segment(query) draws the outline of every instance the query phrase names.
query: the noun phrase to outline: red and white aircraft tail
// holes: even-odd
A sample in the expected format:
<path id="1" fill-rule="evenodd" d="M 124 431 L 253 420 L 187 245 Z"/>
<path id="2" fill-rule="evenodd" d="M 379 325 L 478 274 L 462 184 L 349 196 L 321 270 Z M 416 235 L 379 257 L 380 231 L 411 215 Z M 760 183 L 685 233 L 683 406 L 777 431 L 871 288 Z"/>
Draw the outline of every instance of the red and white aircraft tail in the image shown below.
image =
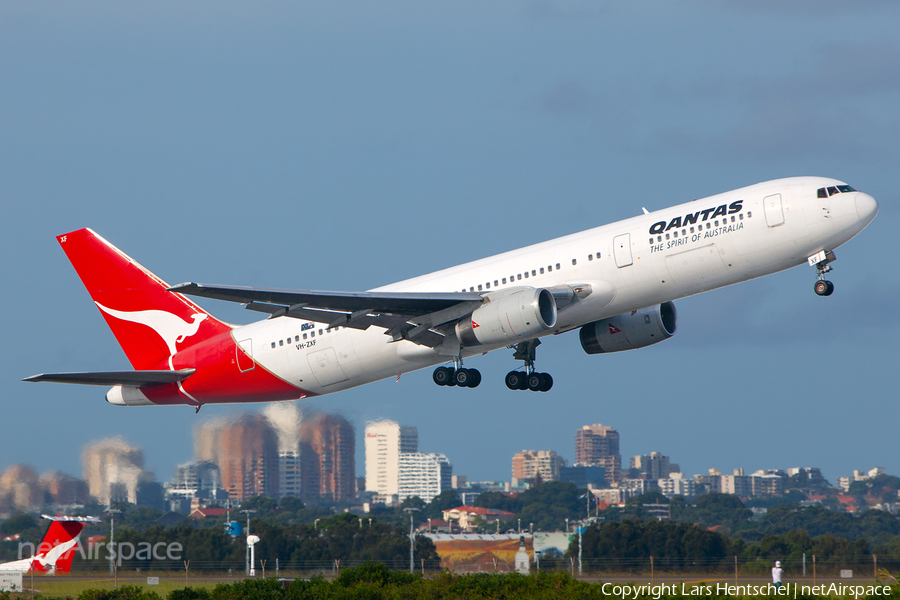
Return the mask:
<path id="1" fill-rule="evenodd" d="M 0 571 L 17 571 L 26 572 L 35 571 L 50 574 L 61 572 L 69 572 L 78 543 L 81 531 L 86 523 L 100 523 L 99 519 L 90 517 L 52 516 L 44 515 L 42 517 L 52 521 L 42 541 L 31 557 L 6 563 L 0 564 Z"/>
<path id="2" fill-rule="evenodd" d="M 132 365 L 136 370 L 171 369 L 169 359 L 179 349 L 231 330 L 229 326 L 218 320 L 182 295 L 167 291 L 168 284 L 126 255 L 90 229 L 82 229 L 57 237 L 60 244 Z"/>

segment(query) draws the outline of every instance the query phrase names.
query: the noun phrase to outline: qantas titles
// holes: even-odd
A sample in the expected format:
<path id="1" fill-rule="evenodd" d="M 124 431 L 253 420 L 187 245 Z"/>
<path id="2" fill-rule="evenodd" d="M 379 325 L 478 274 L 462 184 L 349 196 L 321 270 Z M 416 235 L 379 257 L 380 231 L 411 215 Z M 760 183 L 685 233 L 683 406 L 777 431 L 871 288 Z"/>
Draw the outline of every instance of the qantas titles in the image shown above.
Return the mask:
<path id="1" fill-rule="evenodd" d="M 739 200 L 727 205 L 724 204 L 717 207 L 710 208 L 690 214 L 673 218 L 668 224 L 664 221 L 654 223 L 649 229 L 649 233 L 655 235 L 671 230 L 695 224 L 699 221 L 704 222 L 709 219 L 736 213 L 742 211 L 742 204 L 743 200 Z"/>

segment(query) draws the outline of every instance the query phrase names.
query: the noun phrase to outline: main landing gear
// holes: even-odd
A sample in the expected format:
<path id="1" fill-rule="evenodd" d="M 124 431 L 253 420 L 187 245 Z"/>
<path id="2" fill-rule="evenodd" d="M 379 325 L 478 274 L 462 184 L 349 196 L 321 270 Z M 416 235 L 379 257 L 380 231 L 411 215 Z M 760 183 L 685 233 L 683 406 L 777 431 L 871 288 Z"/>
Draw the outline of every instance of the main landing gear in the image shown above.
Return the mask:
<path id="1" fill-rule="evenodd" d="M 534 370 L 534 364 L 536 353 L 536 348 L 541 342 L 537 339 L 518 343 L 515 347 L 514 359 L 525 361 L 525 372 L 515 370 L 508 373 L 505 378 L 505 383 L 509 389 L 514 390 L 549 391 L 554 383 L 551 375 L 544 373 L 539 373 Z"/>
<path id="2" fill-rule="evenodd" d="M 832 251 L 822 251 L 808 258 L 809 264 L 815 267 L 817 272 L 817 280 L 814 286 L 815 293 L 820 296 L 830 296 L 834 290 L 834 286 L 832 282 L 825 279 L 825 274 L 833 270 L 829 263 L 837 259 Z"/>
<path id="3" fill-rule="evenodd" d="M 441 366 L 435 369 L 433 373 L 433 381 L 440 386 L 453 386 L 474 388 L 478 386 L 481 382 L 482 377 L 479 371 L 475 369 L 458 368 Z"/>

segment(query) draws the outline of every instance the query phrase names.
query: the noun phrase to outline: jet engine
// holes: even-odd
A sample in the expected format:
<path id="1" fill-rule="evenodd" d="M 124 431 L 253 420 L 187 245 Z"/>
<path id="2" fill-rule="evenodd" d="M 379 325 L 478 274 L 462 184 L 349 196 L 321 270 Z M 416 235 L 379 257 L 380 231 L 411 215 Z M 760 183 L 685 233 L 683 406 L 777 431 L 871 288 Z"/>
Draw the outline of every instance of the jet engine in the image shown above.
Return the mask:
<path id="1" fill-rule="evenodd" d="M 580 341 L 585 352 L 590 355 L 609 352 L 614 352 L 645 347 L 660 342 L 673 336 L 676 330 L 676 311 L 673 302 L 666 302 L 659 305 L 615 316 L 585 325 L 580 329 Z"/>
<path id="2" fill-rule="evenodd" d="M 476 310 L 456 325 L 456 334 L 463 346 L 510 344 L 519 342 L 555 327 L 557 319 L 557 307 L 554 297 L 546 288 L 528 288 L 521 291 L 494 299 L 488 298 L 489 302 Z"/>

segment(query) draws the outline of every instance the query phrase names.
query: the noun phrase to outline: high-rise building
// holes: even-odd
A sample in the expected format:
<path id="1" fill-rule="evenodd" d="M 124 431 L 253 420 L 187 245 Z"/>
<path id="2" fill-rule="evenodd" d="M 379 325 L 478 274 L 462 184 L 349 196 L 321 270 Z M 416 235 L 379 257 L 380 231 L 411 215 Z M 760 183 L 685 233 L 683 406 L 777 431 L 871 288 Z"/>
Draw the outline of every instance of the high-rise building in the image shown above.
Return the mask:
<path id="1" fill-rule="evenodd" d="M 233 421 L 224 423 L 216 434 L 215 452 L 223 487 L 228 493 L 231 500 L 243 500 L 256 495 L 275 497 L 279 489 L 278 472 L 278 447 L 276 435 L 263 415 L 250 413 L 242 415 Z"/>
<path id="2" fill-rule="evenodd" d="M 619 434 L 614 428 L 600 424 L 582 426 L 584 427 L 576 432 L 575 442 L 576 448 L 576 465 L 600 466 L 604 467 L 607 482 L 618 482 L 621 478 L 621 457 L 619 447 Z"/>
<path id="3" fill-rule="evenodd" d="M 337 501 L 356 499 L 355 459 L 355 432 L 353 426 L 342 416 L 327 414 L 316 414 L 302 420 L 300 429 L 301 453 L 310 452 L 310 456 L 304 458 L 301 470 L 306 466 L 314 467 L 315 475 L 311 474 L 309 478 L 303 477 L 307 484 L 304 494 L 305 498 L 322 497 Z"/>
<path id="4" fill-rule="evenodd" d="M 681 472 L 675 472 L 664 478 L 660 478 L 657 482 L 661 493 L 669 498 L 680 495 L 690 497 L 697 495 L 698 490 L 697 483 L 692 479 L 685 478 Z"/>
<path id="5" fill-rule="evenodd" d="M 57 471 L 51 471 L 40 475 L 40 485 L 46 491 L 49 496 L 49 500 L 54 504 L 62 505 L 71 504 L 84 504 L 89 502 L 89 497 L 88 488 L 86 482 L 71 475 Z"/>
<path id="6" fill-rule="evenodd" d="M 560 477 L 560 467 L 566 466 L 566 461 L 553 450 L 544 450 L 538 451 L 524 450 L 514 455 L 512 461 L 512 470 L 513 486 L 519 480 L 536 478 L 539 472 L 542 481 L 558 481 Z"/>
<path id="7" fill-rule="evenodd" d="M 441 454 L 411 452 L 413 453 L 399 453 L 399 472 L 398 501 L 402 502 L 409 497 L 417 496 L 426 502 L 430 502 L 433 498 L 445 490 L 451 489 L 452 483 L 452 466 L 447 457 Z"/>
<path id="8" fill-rule="evenodd" d="M 138 499 L 138 487 L 143 480 L 152 480 L 152 475 L 143 471 L 144 461 L 142 449 L 129 445 L 120 435 L 88 444 L 83 449 L 81 458 L 84 478 L 88 485 L 89 493 L 102 504 L 109 504 L 113 501 L 124 501 L 136 504 Z"/>
<path id="9" fill-rule="evenodd" d="M 301 449 L 300 444 L 301 414 L 299 409 L 295 403 L 272 403 L 264 409 L 263 413 L 276 433 L 278 441 L 278 476 L 279 485 L 277 498 L 292 496 L 300 498 L 305 497 L 305 491 L 303 487 Z M 315 496 L 318 492 L 318 479 L 310 483 Z"/>
<path id="10" fill-rule="evenodd" d="M 670 458 L 658 452 L 652 452 L 648 455 L 640 455 L 634 456 L 631 460 L 631 473 L 629 474 L 631 478 L 641 478 L 655 480 L 655 479 L 668 478 L 671 473 L 675 473 L 680 471 L 679 466 L 670 462 Z"/>
<path id="11" fill-rule="evenodd" d="M 218 468 L 215 463 L 206 461 L 202 462 L 189 462 L 176 466 L 172 479 L 168 486 L 168 493 L 188 498 L 199 497 L 208 498 L 213 491 L 221 488 L 221 477 Z"/>
<path id="12" fill-rule="evenodd" d="M 31 467 L 24 465 L 14 465 L 7 468 L 0 477 L 0 507 L 5 509 L 16 508 L 23 510 L 35 509 L 44 504 L 44 494 L 40 485 L 38 475 Z"/>
<path id="13" fill-rule="evenodd" d="M 365 482 L 367 490 L 374 492 L 380 496 L 390 496 L 399 494 L 400 469 L 400 453 L 415 453 L 418 449 L 418 437 L 416 427 L 400 425 L 396 422 L 387 420 L 367 423 L 365 431 L 365 447 L 366 465 Z"/>

